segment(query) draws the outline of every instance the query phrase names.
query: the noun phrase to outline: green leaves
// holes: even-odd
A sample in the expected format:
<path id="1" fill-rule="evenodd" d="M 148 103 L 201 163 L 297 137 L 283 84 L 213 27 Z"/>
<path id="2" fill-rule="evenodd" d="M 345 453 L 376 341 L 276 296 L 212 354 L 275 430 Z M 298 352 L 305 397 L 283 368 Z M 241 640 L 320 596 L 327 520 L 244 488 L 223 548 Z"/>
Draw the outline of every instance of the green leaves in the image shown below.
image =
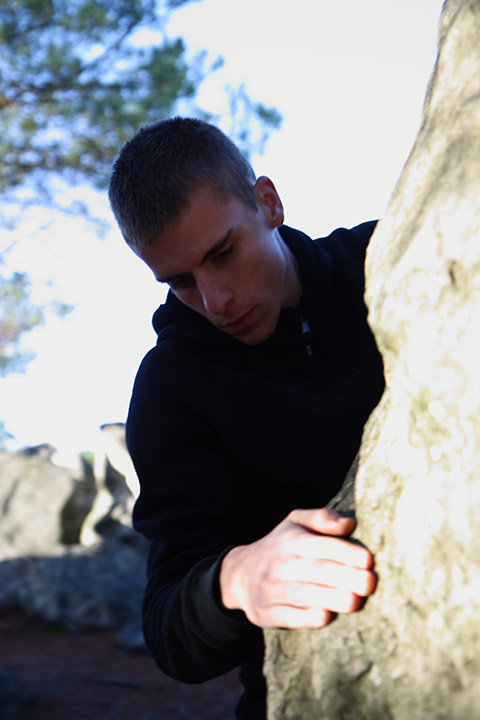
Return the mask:
<path id="1" fill-rule="evenodd" d="M 27 363 L 35 356 L 31 353 L 22 351 L 19 344 L 22 335 L 37 326 L 44 323 L 46 310 L 52 312 L 59 317 L 63 317 L 73 309 L 70 304 L 56 301 L 49 304 L 40 306 L 33 303 L 30 298 L 30 281 L 26 273 L 14 272 L 10 277 L 0 276 L 0 375 L 4 375 L 10 372 L 23 372 Z"/>
<path id="2" fill-rule="evenodd" d="M 169 14 L 189 0 L 68 0 L 0 0 L 0 191 L 11 196 L 19 186 L 29 183 L 34 195 L 41 190 L 44 203 L 48 188 L 42 176 L 51 172 L 67 174 L 69 181 L 89 181 L 103 189 L 106 185 L 112 161 L 121 145 L 140 125 L 173 114 L 180 103 L 192 106 L 193 114 L 208 116 L 193 104 L 197 89 L 205 77 L 222 63 L 220 58 L 208 65 L 206 51 L 187 60 L 185 44 L 181 38 L 170 39 L 165 31 Z M 235 91 L 248 112 L 233 122 L 243 129 L 232 136 L 252 152 L 261 147 L 272 128 L 278 126 L 280 118 L 278 111 L 250 102 L 243 87 Z M 230 105 L 238 109 L 238 99 Z"/>
<path id="3" fill-rule="evenodd" d="M 15 272 L 10 278 L 0 277 L 0 375 L 4 375 L 10 371 L 22 371 L 26 363 L 31 359 L 31 355 L 26 355 L 20 352 L 18 345 L 20 337 L 23 333 L 43 322 L 44 317 L 42 308 L 31 304 L 29 297 L 29 289 L 30 283 L 26 275 L 22 273 Z"/>
<path id="4" fill-rule="evenodd" d="M 0 0 L 0 128 L 1 144 L 0 191 L 9 192 L 28 180 L 34 181 L 38 171 L 72 171 L 102 187 L 106 184 L 112 160 L 124 140 L 142 124 L 169 115 L 179 99 L 193 98 L 196 90 L 185 55 L 185 47 L 182 39 L 168 40 L 163 30 L 171 3 L 164 0 L 158 6 L 151 0 L 74 0 L 68 3 L 58 0 Z M 138 31 L 146 26 L 163 33 L 163 42 L 137 47 L 132 41 Z"/>

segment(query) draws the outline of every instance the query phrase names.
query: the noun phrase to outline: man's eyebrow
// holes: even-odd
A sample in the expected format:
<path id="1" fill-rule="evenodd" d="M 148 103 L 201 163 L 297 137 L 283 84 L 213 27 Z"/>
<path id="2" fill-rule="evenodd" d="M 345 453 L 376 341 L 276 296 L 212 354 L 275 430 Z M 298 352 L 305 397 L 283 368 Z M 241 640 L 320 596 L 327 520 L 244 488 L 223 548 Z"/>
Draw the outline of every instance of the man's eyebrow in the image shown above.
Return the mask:
<path id="1" fill-rule="evenodd" d="M 203 266 L 211 257 L 221 251 L 228 243 L 233 232 L 233 228 L 230 228 L 227 232 L 225 236 L 206 252 L 202 259 L 200 264 Z"/>
<path id="2" fill-rule="evenodd" d="M 219 252 L 227 245 L 230 240 L 231 236 L 234 231 L 234 228 L 230 228 L 227 232 L 224 237 L 212 246 L 205 254 L 202 258 L 199 264 L 202 266 L 213 256 Z M 159 283 L 163 283 L 170 284 L 176 280 L 180 278 L 184 277 L 190 273 L 179 273 L 174 275 L 167 278 L 156 278 Z"/>

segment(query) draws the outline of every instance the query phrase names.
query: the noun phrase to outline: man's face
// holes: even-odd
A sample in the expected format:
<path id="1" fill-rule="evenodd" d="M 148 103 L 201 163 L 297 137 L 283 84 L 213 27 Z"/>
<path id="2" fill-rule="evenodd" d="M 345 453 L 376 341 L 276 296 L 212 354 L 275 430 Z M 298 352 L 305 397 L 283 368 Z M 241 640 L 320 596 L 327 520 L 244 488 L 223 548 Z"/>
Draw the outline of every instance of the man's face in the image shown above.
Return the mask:
<path id="1" fill-rule="evenodd" d="M 207 319 L 216 327 L 249 345 L 255 345 L 267 339 L 274 331 L 282 307 L 297 305 L 301 291 L 295 259 L 283 241 L 277 229 L 283 222 L 284 216 L 282 204 L 271 181 L 265 177 L 259 177 L 254 188 L 257 212 L 236 198 L 229 198 L 207 185 L 202 185 L 192 193 L 189 204 L 152 245 L 136 249 L 137 254 L 150 267 L 158 281 L 167 283 L 180 301 Z"/>

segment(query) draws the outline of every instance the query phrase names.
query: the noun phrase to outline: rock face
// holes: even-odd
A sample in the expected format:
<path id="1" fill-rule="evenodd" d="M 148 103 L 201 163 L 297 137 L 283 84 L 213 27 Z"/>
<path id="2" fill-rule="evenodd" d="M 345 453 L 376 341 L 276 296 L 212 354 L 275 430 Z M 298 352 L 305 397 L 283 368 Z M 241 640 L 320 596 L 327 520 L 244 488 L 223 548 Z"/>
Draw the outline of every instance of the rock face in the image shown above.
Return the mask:
<path id="1" fill-rule="evenodd" d="M 311 631 L 267 631 L 265 673 L 267 677 L 269 720 L 424 720 L 473 720 L 480 716 L 480 384 L 479 340 L 480 312 L 480 0 L 446 0 L 439 27 L 439 53 L 427 93 L 420 131 L 385 215 L 372 240 L 367 261 L 367 298 L 371 324 L 385 363 L 387 390 L 365 429 L 355 487 L 358 526 L 356 534 L 375 554 L 379 582 L 377 591 L 360 613 L 339 617 L 326 629 Z"/>

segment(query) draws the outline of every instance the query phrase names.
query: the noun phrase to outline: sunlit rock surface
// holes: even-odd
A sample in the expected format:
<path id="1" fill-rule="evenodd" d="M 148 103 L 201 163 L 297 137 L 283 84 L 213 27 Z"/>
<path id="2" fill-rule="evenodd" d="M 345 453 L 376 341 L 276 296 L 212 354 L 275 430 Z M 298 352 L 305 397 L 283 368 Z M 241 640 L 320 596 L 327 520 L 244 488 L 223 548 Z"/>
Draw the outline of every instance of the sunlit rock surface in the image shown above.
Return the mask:
<path id="1" fill-rule="evenodd" d="M 385 362 L 387 390 L 365 429 L 355 490 L 359 538 L 375 552 L 379 584 L 376 593 L 359 614 L 338 617 L 327 629 L 312 631 L 273 631 L 266 633 L 267 649 L 265 667 L 269 691 L 269 720 L 368 720 L 475 720 L 480 714 L 480 0 L 446 0 L 439 27 L 439 55 L 429 84 L 420 131 L 387 210 L 372 240 L 367 261 L 367 296 L 371 323 Z"/>

